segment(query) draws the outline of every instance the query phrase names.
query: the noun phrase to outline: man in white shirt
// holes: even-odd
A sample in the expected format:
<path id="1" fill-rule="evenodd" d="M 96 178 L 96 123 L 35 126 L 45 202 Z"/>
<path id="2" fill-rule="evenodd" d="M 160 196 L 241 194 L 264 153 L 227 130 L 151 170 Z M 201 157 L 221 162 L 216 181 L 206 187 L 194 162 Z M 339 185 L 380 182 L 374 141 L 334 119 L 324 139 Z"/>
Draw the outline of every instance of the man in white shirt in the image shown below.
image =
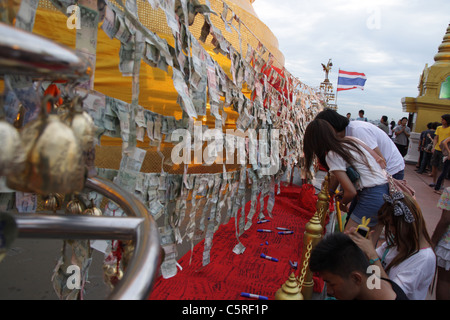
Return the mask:
<path id="1" fill-rule="evenodd" d="M 386 171 L 396 179 L 400 180 L 404 179 L 404 172 L 405 164 L 404 159 L 391 139 L 380 129 L 371 123 L 360 121 L 349 121 L 346 117 L 339 114 L 335 111 L 330 109 L 325 109 L 316 116 L 316 118 L 326 120 L 332 125 L 335 130 L 337 135 L 342 137 L 347 136 L 352 136 L 361 140 L 385 160 L 386 164 Z"/>

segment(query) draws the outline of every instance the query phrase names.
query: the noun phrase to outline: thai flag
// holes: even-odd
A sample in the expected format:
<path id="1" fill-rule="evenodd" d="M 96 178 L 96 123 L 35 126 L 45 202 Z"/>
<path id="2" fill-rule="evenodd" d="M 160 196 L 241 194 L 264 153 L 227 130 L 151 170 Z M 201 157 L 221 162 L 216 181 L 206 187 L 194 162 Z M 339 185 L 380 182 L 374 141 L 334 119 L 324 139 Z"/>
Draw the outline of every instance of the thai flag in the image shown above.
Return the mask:
<path id="1" fill-rule="evenodd" d="M 358 89 L 364 90 L 364 86 L 367 79 L 364 73 L 351 72 L 340 70 L 339 69 L 337 91 L 341 91 L 355 89 L 360 88 Z"/>

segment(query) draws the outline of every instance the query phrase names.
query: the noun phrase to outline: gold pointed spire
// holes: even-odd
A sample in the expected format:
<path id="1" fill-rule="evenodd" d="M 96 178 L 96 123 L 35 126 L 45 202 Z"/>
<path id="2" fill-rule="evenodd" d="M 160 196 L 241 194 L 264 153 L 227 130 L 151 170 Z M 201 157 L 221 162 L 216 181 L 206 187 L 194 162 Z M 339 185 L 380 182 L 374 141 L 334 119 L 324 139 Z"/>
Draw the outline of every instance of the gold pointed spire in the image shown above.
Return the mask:
<path id="1" fill-rule="evenodd" d="M 304 300 L 294 273 L 291 273 L 290 277 L 289 278 L 276 293 L 275 295 L 275 299 L 278 300 Z"/>
<path id="2" fill-rule="evenodd" d="M 442 44 L 439 46 L 439 50 L 437 54 L 435 55 L 434 60 L 437 62 L 450 62 L 450 23 L 445 34 Z"/>

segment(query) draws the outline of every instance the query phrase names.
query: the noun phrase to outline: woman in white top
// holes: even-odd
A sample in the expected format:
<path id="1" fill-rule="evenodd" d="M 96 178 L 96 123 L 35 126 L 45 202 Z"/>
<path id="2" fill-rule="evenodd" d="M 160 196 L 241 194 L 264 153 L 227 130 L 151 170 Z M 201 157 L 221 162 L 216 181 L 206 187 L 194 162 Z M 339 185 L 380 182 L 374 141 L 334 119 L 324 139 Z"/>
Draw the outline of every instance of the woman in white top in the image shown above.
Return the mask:
<path id="1" fill-rule="evenodd" d="M 384 226 L 385 230 L 385 237 L 386 241 L 379 248 L 375 249 L 373 242 L 360 236 L 354 229 L 349 230 L 348 234 L 366 254 L 370 263 L 379 267 L 381 271 L 381 277 L 387 277 L 401 287 L 410 300 L 424 300 L 435 275 L 436 269 L 436 256 L 431 246 L 431 242 L 421 210 L 416 201 L 406 194 L 398 192 L 391 196 L 387 195 L 385 197 L 386 202 L 381 208 L 378 216 L 380 225 Z"/>
<path id="2" fill-rule="evenodd" d="M 337 135 L 342 138 L 346 136 L 350 136 L 355 137 L 363 141 L 366 145 L 380 156 L 383 157 L 386 163 L 386 171 L 396 179 L 403 180 L 404 176 L 405 163 L 403 158 L 393 141 L 380 129 L 371 123 L 359 121 L 351 121 L 334 110 L 330 109 L 326 109 L 317 114 L 316 119 L 321 119 L 325 120 L 331 124 L 335 130 Z"/>
<path id="3" fill-rule="evenodd" d="M 363 217 L 370 220 L 369 227 L 375 227 L 374 241 L 376 241 L 382 229 L 377 227 L 377 215 L 378 211 L 384 203 L 383 194 L 389 193 L 388 182 L 385 173 L 372 155 L 360 144 L 362 142 L 354 138 L 340 137 L 336 135 L 334 129 L 327 121 L 320 119 L 315 119 L 310 123 L 306 129 L 304 139 L 304 145 L 305 167 L 309 168 L 313 161 L 315 155 L 323 166 L 334 175 L 341 188 L 341 192 L 338 198 L 340 200 L 341 210 L 347 211 L 347 205 L 355 199 L 350 217 L 346 225 L 346 230 L 357 226 L 362 223 Z M 348 168 L 351 168 L 359 174 L 359 178 L 353 181 L 351 179 L 352 175 Z M 335 190 L 335 186 L 331 186 L 333 191 Z"/>

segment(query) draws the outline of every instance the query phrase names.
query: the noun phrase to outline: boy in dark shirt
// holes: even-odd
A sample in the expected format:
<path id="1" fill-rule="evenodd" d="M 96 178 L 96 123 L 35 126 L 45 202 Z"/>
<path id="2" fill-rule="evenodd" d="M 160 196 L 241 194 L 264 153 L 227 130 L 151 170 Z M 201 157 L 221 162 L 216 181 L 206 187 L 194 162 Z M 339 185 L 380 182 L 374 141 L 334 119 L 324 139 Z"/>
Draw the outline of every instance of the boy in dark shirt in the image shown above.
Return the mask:
<path id="1" fill-rule="evenodd" d="M 352 241 L 350 237 L 342 233 L 336 233 L 327 236 L 316 245 L 311 254 L 310 263 L 310 268 L 312 272 L 318 272 L 327 285 L 327 294 L 341 300 L 409 300 L 401 288 L 391 280 L 377 277 L 376 266 L 371 266 L 362 250 Z"/>
<path id="2" fill-rule="evenodd" d="M 432 143 L 435 136 L 435 131 L 438 125 L 439 125 L 438 121 L 430 124 L 430 129 L 424 131 L 422 141 L 422 145 L 424 149 L 423 155 L 418 172 L 420 174 L 424 173 L 430 165 L 431 160 L 432 156 L 432 149 L 426 149 L 429 144 Z"/>

